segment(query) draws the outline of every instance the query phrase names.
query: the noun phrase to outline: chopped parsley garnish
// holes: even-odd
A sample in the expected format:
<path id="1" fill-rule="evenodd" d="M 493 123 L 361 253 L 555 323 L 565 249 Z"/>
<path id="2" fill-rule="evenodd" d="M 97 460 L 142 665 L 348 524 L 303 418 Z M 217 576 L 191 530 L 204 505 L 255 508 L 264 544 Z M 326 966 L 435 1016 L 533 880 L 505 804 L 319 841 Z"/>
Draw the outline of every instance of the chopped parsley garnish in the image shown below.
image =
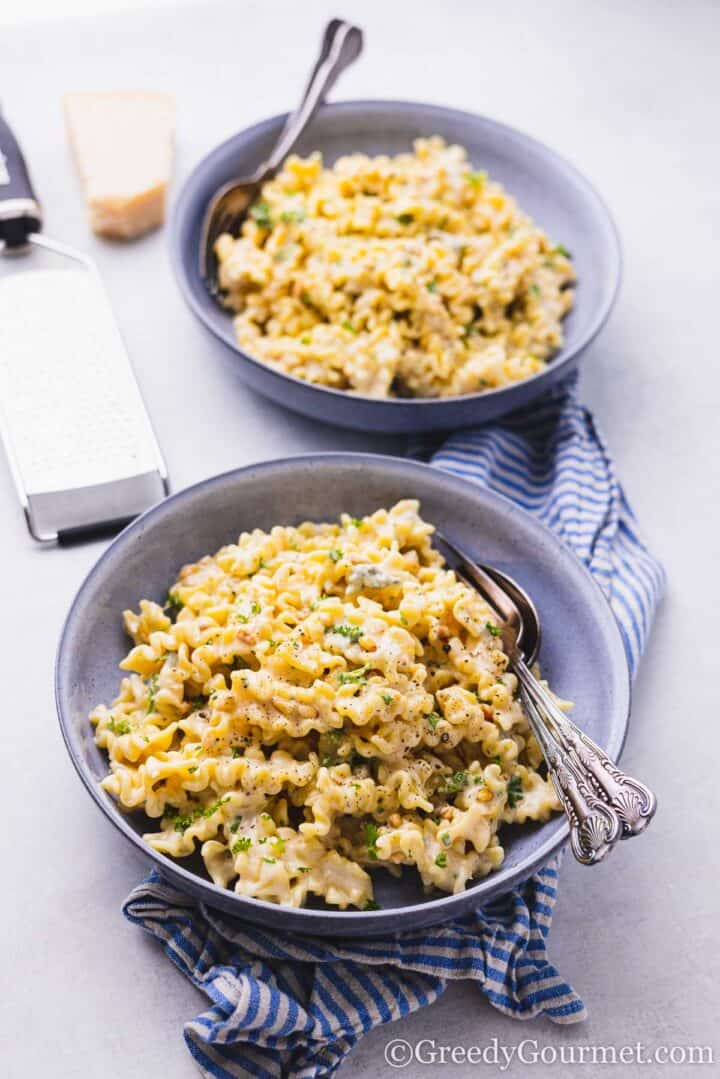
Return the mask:
<path id="1" fill-rule="evenodd" d="M 304 866 L 297 866 L 297 871 L 301 873 L 306 873 L 310 872 L 310 867 Z"/>
<path id="2" fill-rule="evenodd" d="M 493 624 L 489 622 L 486 622 L 485 627 L 493 637 L 500 637 L 502 631 L 498 626 Z"/>
<path id="3" fill-rule="evenodd" d="M 437 292 L 438 285 L 436 280 L 432 280 L 426 285 L 427 291 L 433 293 Z"/>
<path id="4" fill-rule="evenodd" d="M 252 844 L 250 837 L 241 837 L 232 844 L 231 853 L 234 855 L 248 851 Z"/>
<path id="5" fill-rule="evenodd" d="M 366 683 L 365 675 L 371 665 L 365 663 L 363 666 L 347 672 L 340 672 L 338 679 L 340 685 L 350 684 L 361 685 Z"/>
<path id="6" fill-rule="evenodd" d="M 463 770 L 454 773 L 450 776 L 443 777 L 443 785 L 441 789 L 441 793 L 446 794 L 456 794 L 463 790 L 467 785 L 468 781 L 468 773 Z"/>
<path id="7" fill-rule="evenodd" d="M 435 863 L 437 867 L 444 868 L 447 866 L 447 855 L 445 852 L 441 852 L 436 856 Z"/>
<path id="8" fill-rule="evenodd" d="M 535 296 L 540 296 L 541 292 L 540 288 L 536 283 L 532 283 L 529 287 L 529 291 Z"/>
<path id="9" fill-rule="evenodd" d="M 155 695 L 157 691 L 158 683 L 158 675 L 152 675 L 147 681 L 147 694 L 146 711 L 148 715 L 154 711 L 155 703 Z"/>
<path id="10" fill-rule="evenodd" d="M 554 249 L 555 252 L 569 258 L 571 257 L 571 253 L 565 246 L 561 244 L 557 244 Z"/>
<path id="11" fill-rule="evenodd" d="M 467 173 L 467 180 L 474 185 L 479 186 L 485 183 L 488 177 L 487 171 L 482 170 L 472 170 Z"/>
<path id="12" fill-rule="evenodd" d="M 411 225 L 414 221 L 414 215 L 409 212 L 404 212 L 396 216 L 397 222 L 402 225 Z"/>
<path id="13" fill-rule="evenodd" d="M 357 643 L 364 635 L 364 631 L 362 627 L 357 626 L 346 623 L 340 623 L 326 628 L 326 633 L 335 633 L 347 638 L 353 643 Z"/>
<path id="14" fill-rule="evenodd" d="M 295 222 L 299 223 L 305 220 L 306 214 L 302 209 L 296 210 L 292 209 L 283 211 L 280 214 L 280 220 L 284 223 L 291 223 Z"/>
<path id="15" fill-rule="evenodd" d="M 514 808 L 524 796 L 521 780 L 519 776 L 513 776 L 509 781 L 507 787 L 507 803 L 510 808 Z"/>
<path id="16" fill-rule="evenodd" d="M 449 832 L 445 832 L 440 835 L 440 839 L 444 846 L 451 846 L 451 838 Z"/>
<path id="17" fill-rule="evenodd" d="M 174 830 L 183 833 L 200 817 L 194 813 L 191 815 L 177 815 L 174 821 Z"/>
<path id="18" fill-rule="evenodd" d="M 270 864 L 276 864 L 277 860 L 276 858 L 272 857 L 263 857 L 263 862 Z"/>
<path id="19" fill-rule="evenodd" d="M 435 731 L 439 722 L 440 722 L 443 717 L 436 712 L 432 712 L 425 717 L 431 729 Z"/>
<path id="20" fill-rule="evenodd" d="M 391 693 L 382 693 L 382 699 L 385 704 L 388 705 L 392 704 L 394 698 Z"/>
<path id="21" fill-rule="evenodd" d="M 353 335 L 357 332 L 354 328 L 349 320 L 345 320 L 342 324 L 342 328 Z"/>
<path id="22" fill-rule="evenodd" d="M 236 759 L 243 756 L 243 752 L 242 747 L 238 746 L 233 746 L 231 749 L 231 755 L 233 759 Z"/>
<path id="23" fill-rule="evenodd" d="M 300 343 L 303 345 L 307 346 L 311 344 L 311 339 L 309 336 L 305 335 L 300 338 Z"/>
<path id="24" fill-rule="evenodd" d="M 188 768 L 188 770 L 189 774 L 193 774 L 197 772 L 198 770 L 198 765 L 193 765 Z"/>
<path id="25" fill-rule="evenodd" d="M 128 720 L 124 718 L 115 721 L 111 716 L 108 723 L 108 729 L 113 733 L 117 735 L 124 735 L 130 733 L 132 728 Z"/>
<path id="26" fill-rule="evenodd" d="M 333 563 L 337 563 L 343 556 L 343 551 L 336 549 L 332 549 L 328 552 L 328 556 Z"/>
<path id="27" fill-rule="evenodd" d="M 350 524 L 354 527 L 360 529 L 363 525 L 363 519 L 356 517 L 350 517 Z"/>
<path id="28" fill-rule="evenodd" d="M 176 593 L 171 590 L 168 590 L 163 606 L 163 608 L 178 611 L 182 609 L 184 605 L 183 601 L 178 597 Z"/>
<path id="29" fill-rule="evenodd" d="M 251 207 L 250 214 L 252 218 L 261 229 L 268 231 L 272 228 L 272 223 L 269 206 L 266 201 L 260 200 Z"/>
<path id="30" fill-rule="evenodd" d="M 201 818 L 211 818 L 224 804 L 230 800 L 230 796 L 228 795 L 219 799 L 206 808 L 198 807 L 189 814 L 184 815 L 178 814 L 175 818 L 173 828 L 178 832 L 183 833 L 193 824 Z"/>
<path id="31" fill-rule="evenodd" d="M 308 308 L 312 308 L 315 306 L 313 301 L 311 297 L 307 292 L 303 292 L 300 297 L 301 302 Z"/>
<path id="32" fill-rule="evenodd" d="M 251 613 L 254 615 L 259 614 L 261 609 L 259 603 L 256 601 L 254 601 L 251 606 Z"/>
<path id="33" fill-rule="evenodd" d="M 249 616 L 241 613 L 237 613 L 235 617 L 236 621 L 242 624 L 246 624 L 249 620 Z"/>
<path id="34" fill-rule="evenodd" d="M 377 848 L 377 841 L 379 833 L 377 825 L 373 822 L 367 822 L 365 832 L 365 840 L 369 858 L 376 861 L 378 857 Z"/>
<path id="35" fill-rule="evenodd" d="M 368 899 L 363 909 L 365 911 L 373 911 L 382 909 L 380 905 L 373 899 Z"/>

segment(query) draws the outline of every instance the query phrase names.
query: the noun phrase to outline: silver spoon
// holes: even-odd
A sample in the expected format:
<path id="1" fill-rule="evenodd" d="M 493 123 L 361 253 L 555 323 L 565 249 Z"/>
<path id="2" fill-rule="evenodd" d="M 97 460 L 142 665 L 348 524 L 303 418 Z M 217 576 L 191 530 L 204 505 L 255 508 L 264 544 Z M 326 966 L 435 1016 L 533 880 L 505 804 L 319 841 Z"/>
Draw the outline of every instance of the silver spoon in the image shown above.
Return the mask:
<path id="1" fill-rule="evenodd" d="M 235 179 L 222 186 L 209 202 L 202 225 L 199 257 L 201 274 L 213 296 L 218 296 L 218 262 L 214 248 L 218 237 L 225 233 L 236 235 L 245 216 L 258 195 L 262 185 L 275 174 L 312 119 L 340 73 L 361 54 L 363 43 L 362 30 L 340 19 L 333 19 L 326 27 L 320 52 L 299 105 L 289 116 L 268 158 L 248 177 Z"/>
<path id="2" fill-rule="evenodd" d="M 439 548 L 450 565 L 481 593 L 499 617 L 503 644 L 511 669 L 518 679 L 525 713 L 543 752 L 553 784 L 570 823 L 570 843 L 575 857 L 584 864 L 594 864 L 602 860 L 618 840 L 629 838 L 644 831 L 656 811 L 657 798 L 646 785 L 624 773 L 593 740 L 563 713 L 543 685 L 535 678 L 530 667 L 537 653 L 540 639 L 540 619 L 532 600 L 516 582 L 494 568 L 478 565 L 440 533 L 436 533 Z"/>

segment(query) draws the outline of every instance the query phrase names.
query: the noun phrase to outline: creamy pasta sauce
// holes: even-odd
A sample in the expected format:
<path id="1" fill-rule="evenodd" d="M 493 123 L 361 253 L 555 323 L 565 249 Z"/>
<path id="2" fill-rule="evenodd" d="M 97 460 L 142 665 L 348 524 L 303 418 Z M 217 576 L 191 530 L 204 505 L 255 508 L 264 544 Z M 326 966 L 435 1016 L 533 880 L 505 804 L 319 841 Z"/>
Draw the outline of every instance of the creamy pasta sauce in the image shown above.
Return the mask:
<path id="1" fill-rule="evenodd" d="M 179 859 L 199 848 L 213 881 L 245 895 L 299 907 L 311 893 L 340 908 L 373 906 L 372 868 L 414 866 L 426 887 L 454 893 L 498 867 L 504 858 L 499 828 L 528 820 L 545 820 L 559 808 L 554 789 L 541 770 L 542 755 L 525 718 L 493 614 L 483 599 L 449 570 L 431 544 L 433 527 L 421 519 L 417 502 L 407 500 L 358 520 L 344 514 L 337 524 L 310 524 L 243 533 L 237 542 L 182 568 L 163 605 L 147 600 L 123 616 L 134 644 L 121 666 L 126 673 L 115 703 L 92 711 L 97 743 L 109 753 L 109 773 L 102 786 L 127 810 L 142 809 L 158 826 L 144 837 L 153 848 Z"/>
<path id="2" fill-rule="evenodd" d="M 237 239 L 225 234 L 218 239 L 219 281 L 228 305 L 235 310 L 237 341 L 247 353 L 286 373 L 323 385 L 375 397 L 399 396 L 432 397 L 467 394 L 504 386 L 538 373 L 563 342 L 561 321 L 572 305 L 574 272 L 567 250 L 549 240 L 500 185 L 469 165 L 465 150 L 434 138 L 416 140 L 413 153 L 370 158 L 359 153 L 340 158 L 331 169 L 324 168 L 320 155 L 290 157 L 277 177 L 265 185 Z"/>

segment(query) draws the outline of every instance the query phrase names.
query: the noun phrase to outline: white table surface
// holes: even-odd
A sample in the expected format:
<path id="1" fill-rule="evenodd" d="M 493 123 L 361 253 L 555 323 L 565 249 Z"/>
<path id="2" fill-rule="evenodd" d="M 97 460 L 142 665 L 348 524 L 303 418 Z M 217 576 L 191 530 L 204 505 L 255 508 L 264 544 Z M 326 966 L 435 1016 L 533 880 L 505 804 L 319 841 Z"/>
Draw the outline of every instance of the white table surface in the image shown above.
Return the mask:
<path id="1" fill-rule="evenodd" d="M 392 1036 L 464 1045 L 537 1039 L 539 1044 L 716 1045 L 718 964 L 717 721 L 712 686 L 718 567 L 717 561 L 720 370 L 717 357 L 718 261 L 712 230 L 718 226 L 717 60 L 720 38 L 717 6 L 710 2 L 487 3 L 453 1 L 442 5 L 345 1 L 342 12 L 367 28 L 367 52 L 334 95 L 419 98 L 483 111 L 533 133 L 574 160 L 602 190 L 619 224 L 627 260 L 621 296 L 610 323 L 584 362 L 583 395 L 601 423 L 642 524 L 669 572 L 669 587 L 639 676 L 625 763 L 657 788 L 661 809 L 650 833 L 592 871 L 566 861 L 550 946 L 553 960 L 584 997 L 591 1017 L 585 1025 L 518 1024 L 500 1015 L 469 985 L 456 985 L 430 1010 L 368 1035 L 342 1068 L 343 1075 L 386 1074 L 383 1047 Z M 233 2 L 27 26 L 3 32 L 0 42 L 0 92 L 6 112 L 20 135 L 46 210 L 46 232 L 91 251 L 100 264 L 177 488 L 246 462 L 315 449 L 389 449 L 393 444 L 303 421 L 254 396 L 232 376 L 181 302 L 170 275 L 163 233 L 123 247 L 90 237 L 63 130 L 59 98 L 67 88 L 162 88 L 178 95 L 179 123 L 175 187 L 202 154 L 232 131 L 293 102 L 325 20 L 340 6 L 313 1 Z M 2 826 L 5 850 L 0 919 L 4 978 L 2 1073 L 15 1079 L 190 1077 L 197 1072 L 182 1042 L 182 1023 L 206 1004 L 151 942 L 124 921 L 118 908 L 144 868 L 94 808 L 70 766 L 57 727 L 52 696 L 52 664 L 61 621 L 82 578 L 104 548 L 100 543 L 69 550 L 39 550 L 28 537 L 4 461 L 0 463 L 0 550 L 2 561 Z M 529 1074 L 606 1075 L 603 1066 L 567 1069 L 537 1064 Z M 613 1074 L 648 1076 L 648 1068 L 629 1064 Z M 413 1063 L 405 1076 L 431 1075 L 435 1069 Z M 452 1074 L 475 1075 L 483 1066 L 457 1065 Z M 515 1063 L 505 1074 L 521 1076 L 527 1070 Z M 688 1065 L 667 1074 L 695 1074 Z"/>

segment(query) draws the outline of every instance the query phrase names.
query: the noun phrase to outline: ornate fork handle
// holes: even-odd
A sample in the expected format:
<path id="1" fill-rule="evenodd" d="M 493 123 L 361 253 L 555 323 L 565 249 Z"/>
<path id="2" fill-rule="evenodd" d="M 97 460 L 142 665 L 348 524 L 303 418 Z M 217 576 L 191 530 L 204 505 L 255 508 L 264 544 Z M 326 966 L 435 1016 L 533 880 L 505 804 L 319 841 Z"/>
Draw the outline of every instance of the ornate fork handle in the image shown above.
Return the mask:
<path id="1" fill-rule="evenodd" d="M 576 859 L 586 865 L 598 864 L 605 857 L 622 835 L 622 822 L 613 808 L 599 796 L 587 774 L 557 741 L 543 720 L 542 716 L 528 690 L 524 677 L 518 674 L 525 711 L 543 751 L 554 787 L 570 824 L 570 845 Z"/>
<path id="2" fill-rule="evenodd" d="M 561 746 L 567 760 L 571 761 L 578 773 L 586 777 L 601 799 L 614 811 L 621 823 L 620 838 L 627 839 L 644 831 L 655 813 L 657 802 L 655 795 L 645 784 L 623 772 L 591 738 L 571 721 L 557 706 L 548 692 L 536 679 L 519 654 L 512 662 L 524 692 L 532 701 L 536 712 L 550 728 L 557 742 Z"/>
<path id="3" fill-rule="evenodd" d="M 542 749 L 555 788 L 570 824 L 570 840 L 575 858 L 586 864 L 594 864 L 604 858 L 617 840 L 631 837 L 644 831 L 656 811 L 656 797 L 647 786 L 626 774 L 582 731 L 560 711 L 551 695 L 534 676 L 524 658 L 524 649 L 528 646 L 531 663 L 539 643 L 539 617 L 530 599 L 514 581 L 476 563 L 441 535 L 441 544 L 449 553 L 449 561 L 466 581 L 484 597 L 499 618 L 503 643 L 511 668 L 517 676 L 528 721 Z M 536 631 L 524 644 L 526 616 L 529 626 Z"/>

